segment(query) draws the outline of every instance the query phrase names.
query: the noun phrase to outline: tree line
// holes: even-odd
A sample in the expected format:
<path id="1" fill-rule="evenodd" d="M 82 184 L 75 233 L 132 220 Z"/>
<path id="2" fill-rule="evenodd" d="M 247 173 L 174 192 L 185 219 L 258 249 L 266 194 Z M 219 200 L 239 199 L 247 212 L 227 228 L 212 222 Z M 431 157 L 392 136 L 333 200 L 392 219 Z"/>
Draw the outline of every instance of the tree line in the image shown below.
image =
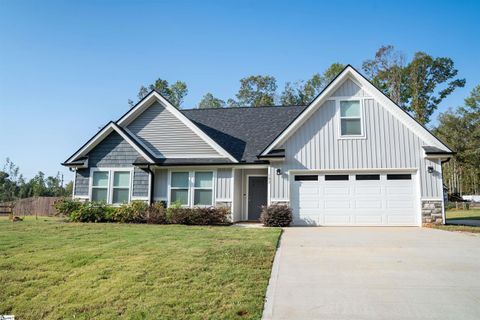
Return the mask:
<path id="1" fill-rule="evenodd" d="M 40 196 L 49 196 L 53 197 L 68 196 L 72 195 L 73 182 L 70 182 L 63 186 L 63 179 L 59 173 L 55 176 L 50 176 L 46 177 L 44 173 L 40 171 L 31 180 L 26 180 L 20 172 L 19 167 L 14 164 L 9 158 L 7 158 L 2 170 L 0 170 L 0 203 L 5 202 L 12 201 L 16 199 Z"/>

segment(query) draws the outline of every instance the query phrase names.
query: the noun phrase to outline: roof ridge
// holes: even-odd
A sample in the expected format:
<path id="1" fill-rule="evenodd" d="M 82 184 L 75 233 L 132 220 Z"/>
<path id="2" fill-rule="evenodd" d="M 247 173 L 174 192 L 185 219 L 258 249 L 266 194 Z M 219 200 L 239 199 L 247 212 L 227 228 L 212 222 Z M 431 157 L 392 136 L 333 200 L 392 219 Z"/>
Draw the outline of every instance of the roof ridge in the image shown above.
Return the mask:
<path id="1" fill-rule="evenodd" d="M 268 108 L 287 108 L 302 107 L 306 107 L 306 105 L 277 105 L 273 106 L 248 106 L 234 107 L 214 108 L 201 108 L 181 109 L 178 110 L 183 111 L 195 111 L 214 110 L 226 110 L 233 109 L 231 110 L 238 109 L 249 109 Z"/>

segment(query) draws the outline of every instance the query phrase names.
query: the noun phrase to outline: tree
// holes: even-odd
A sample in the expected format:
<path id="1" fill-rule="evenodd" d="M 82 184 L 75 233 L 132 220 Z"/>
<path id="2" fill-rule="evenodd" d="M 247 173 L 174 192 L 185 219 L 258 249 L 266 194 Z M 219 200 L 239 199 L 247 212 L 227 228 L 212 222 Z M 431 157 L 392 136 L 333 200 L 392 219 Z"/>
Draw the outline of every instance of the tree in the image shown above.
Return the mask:
<path id="1" fill-rule="evenodd" d="M 257 75 L 247 77 L 240 80 L 240 89 L 236 95 L 237 101 L 230 99 L 228 101 L 229 106 L 248 106 L 252 107 L 261 106 L 270 106 L 274 105 L 275 95 L 277 87 L 276 80 L 273 76 L 265 76 Z"/>
<path id="2" fill-rule="evenodd" d="M 435 131 L 436 134 L 456 152 L 452 160 L 447 163 L 444 167 L 444 178 L 451 192 L 460 194 L 471 193 L 476 194 L 480 193 L 480 85 L 472 90 L 470 94 L 465 100 L 464 106 L 459 107 L 455 110 L 450 109 L 439 116 L 439 124 Z"/>
<path id="3" fill-rule="evenodd" d="M 310 79 L 305 82 L 301 81 L 294 83 L 287 82 L 280 98 L 282 105 L 306 105 L 312 102 L 315 97 L 342 71 L 346 67 L 342 64 L 338 63 L 332 63 L 322 74 L 316 73 Z"/>
<path id="4" fill-rule="evenodd" d="M 453 61 L 449 58 L 444 57 L 434 58 L 423 52 L 417 52 L 409 63 L 405 65 L 405 56 L 390 45 L 380 47 L 376 53 L 374 59 L 364 61 L 362 68 L 376 87 L 382 91 L 401 107 L 413 115 L 421 124 L 427 124 L 430 120 L 431 116 L 438 106 L 440 102 L 457 88 L 465 86 L 465 79 L 456 79 L 458 72 L 454 67 Z"/>
<path id="5" fill-rule="evenodd" d="M 372 83 L 395 102 L 399 105 L 401 104 L 402 93 L 404 90 L 405 78 L 404 80 L 405 74 L 404 70 L 405 66 L 405 58 L 404 54 L 398 51 L 391 45 L 379 47 L 373 60 L 365 60 L 362 65 L 362 68 L 366 74 L 372 81 Z"/>
<path id="6" fill-rule="evenodd" d="M 216 108 L 222 108 L 226 106 L 225 101 L 222 100 L 215 97 L 210 93 L 206 93 L 203 97 L 198 106 L 199 109 Z"/>
<path id="7" fill-rule="evenodd" d="M 181 81 L 177 81 L 170 85 L 167 80 L 162 79 L 158 78 L 154 83 L 148 86 L 148 88 L 142 85 L 139 90 L 137 96 L 139 100 L 143 99 L 150 91 L 155 90 L 172 103 L 176 108 L 180 108 L 183 102 L 185 97 L 188 93 L 188 89 L 186 83 Z M 131 100 L 127 101 L 132 108 L 134 106 L 134 102 Z"/>
<path id="8" fill-rule="evenodd" d="M 405 83 L 405 93 L 403 96 L 403 104 L 406 110 L 412 113 L 419 123 L 425 124 L 429 122 L 431 116 L 443 99 L 453 92 L 458 87 L 463 87 L 465 84 L 465 79 L 454 79 L 458 73 L 458 70 L 454 68 L 454 62 L 449 58 L 444 57 L 434 58 L 423 52 L 417 52 L 412 60 L 405 69 L 406 76 Z M 438 87 L 444 87 L 442 90 Z"/>

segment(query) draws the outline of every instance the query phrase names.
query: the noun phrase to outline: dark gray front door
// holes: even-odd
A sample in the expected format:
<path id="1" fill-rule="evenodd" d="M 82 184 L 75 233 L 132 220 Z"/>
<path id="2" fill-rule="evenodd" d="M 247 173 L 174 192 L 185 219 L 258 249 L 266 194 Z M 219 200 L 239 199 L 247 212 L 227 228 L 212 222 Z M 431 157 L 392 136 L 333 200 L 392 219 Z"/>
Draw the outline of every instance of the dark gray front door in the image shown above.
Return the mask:
<path id="1" fill-rule="evenodd" d="M 259 220 L 261 212 L 261 207 L 267 204 L 267 177 L 261 176 L 252 176 L 248 178 L 248 220 Z"/>

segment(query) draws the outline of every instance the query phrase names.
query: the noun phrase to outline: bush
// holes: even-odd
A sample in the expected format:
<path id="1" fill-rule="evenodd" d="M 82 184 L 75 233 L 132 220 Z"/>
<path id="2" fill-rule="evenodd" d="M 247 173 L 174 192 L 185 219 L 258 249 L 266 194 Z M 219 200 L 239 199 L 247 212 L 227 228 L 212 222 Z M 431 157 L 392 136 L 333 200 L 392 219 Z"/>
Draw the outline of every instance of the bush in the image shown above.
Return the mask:
<path id="1" fill-rule="evenodd" d="M 230 224 L 229 215 L 230 217 L 230 212 L 228 208 L 222 207 L 217 207 L 219 208 L 213 207 L 201 208 L 192 208 L 189 216 L 189 220 L 187 224 L 198 225 L 225 225 Z"/>
<path id="2" fill-rule="evenodd" d="M 148 213 L 146 218 L 146 222 L 150 224 L 166 224 L 167 222 L 167 212 L 164 203 L 160 202 L 156 202 L 151 205 L 148 209 Z"/>
<path id="3" fill-rule="evenodd" d="M 263 206 L 261 215 L 260 219 L 264 226 L 273 227 L 288 227 L 292 221 L 292 209 L 286 205 L 281 205 L 275 204 L 268 206 Z"/>
<path id="4" fill-rule="evenodd" d="M 77 222 L 102 222 L 113 221 L 112 219 L 115 209 L 114 207 L 109 206 L 104 203 L 100 202 L 87 202 L 82 204 L 81 204 L 77 210 L 75 210 L 68 215 L 70 221 Z"/>
<path id="5" fill-rule="evenodd" d="M 168 223 L 174 224 L 197 225 L 226 225 L 230 223 L 229 218 L 230 213 L 229 209 L 225 208 L 206 207 L 184 208 L 178 205 L 173 205 L 167 209 L 167 219 Z"/>
<path id="6" fill-rule="evenodd" d="M 112 219 L 113 222 L 130 223 L 146 223 L 149 208 L 148 204 L 142 201 L 134 201 L 129 204 L 122 204 L 120 207 L 114 208 Z"/>
<path id="7" fill-rule="evenodd" d="M 451 202 L 449 202 L 445 204 L 445 210 L 451 210 L 456 208 L 456 207 L 455 203 Z"/>
<path id="8" fill-rule="evenodd" d="M 172 206 L 167 209 L 167 222 L 171 224 L 190 224 L 190 218 L 191 210 L 193 209 L 188 208 L 184 208 L 175 206 Z"/>
<path id="9" fill-rule="evenodd" d="M 58 213 L 63 215 L 68 216 L 73 212 L 77 210 L 83 205 L 80 201 L 67 198 L 63 198 L 56 201 L 55 200 L 54 207 Z"/>
<path id="10" fill-rule="evenodd" d="M 226 225 L 230 223 L 229 219 L 230 213 L 229 208 L 217 208 L 213 207 L 203 208 L 184 208 L 177 203 L 166 209 L 164 203 L 159 202 L 149 205 L 142 201 L 134 201 L 129 204 L 124 204 L 118 207 L 111 206 L 102 202 L 87 202 L 83 203 L 76 200 L 65 199 L 55 203 L 55 207 L 59 212 L 68 216 L 69 220 L 73 222 L 104 222 L 137 223 L 162 224 L 170 223 L 173 224 L 196 225 Z"/>

